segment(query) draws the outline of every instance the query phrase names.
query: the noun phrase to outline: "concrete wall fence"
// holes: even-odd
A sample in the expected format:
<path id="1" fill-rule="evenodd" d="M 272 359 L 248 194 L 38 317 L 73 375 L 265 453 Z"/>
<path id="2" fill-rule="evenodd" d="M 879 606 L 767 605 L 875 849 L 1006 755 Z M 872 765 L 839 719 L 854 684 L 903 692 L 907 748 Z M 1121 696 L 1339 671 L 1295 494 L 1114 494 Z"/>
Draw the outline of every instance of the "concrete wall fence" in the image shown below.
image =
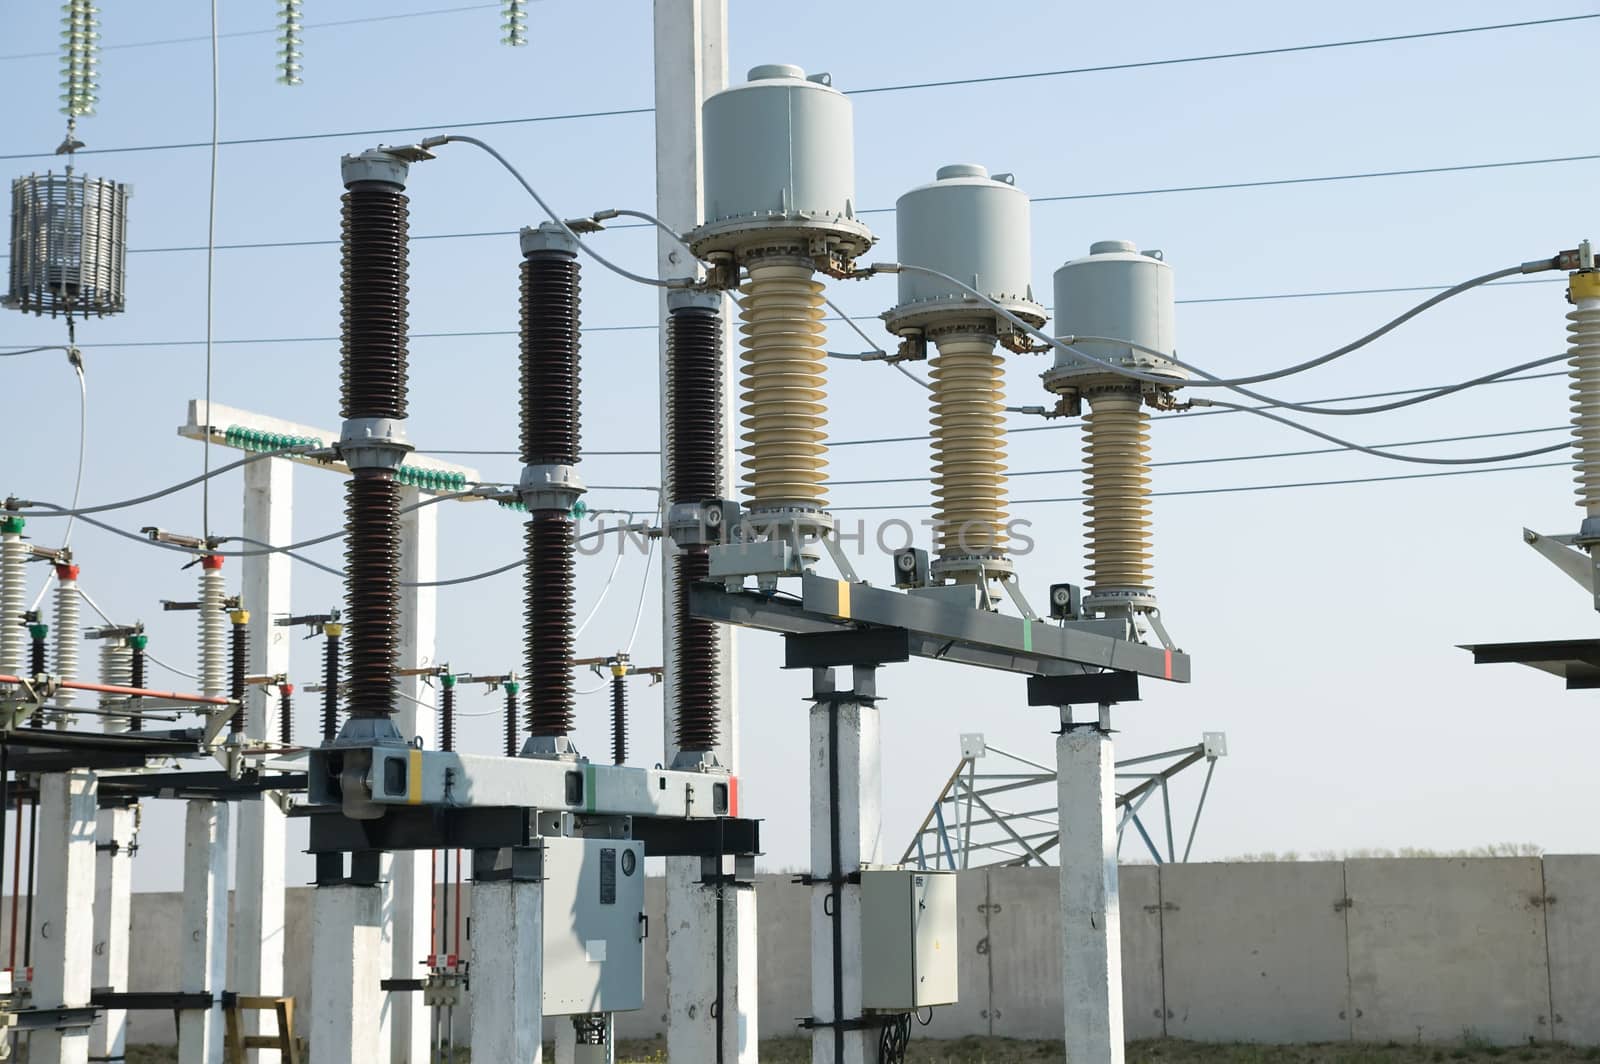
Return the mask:
<path id="1" fill-rule="evenodd" d="M 1454 1042 L 1471 1039 L 1506 1045 L 1551 1041 L 1600 1046 L 1600 856 L 1549 856 L 1540 858 L 1350 860 L 1341 862 L 1202 864 L 1122 867 L 1121 902 L 1126 1028 L 1129 1039 L 1169 1037 L 1200 1041 L 1303 1042 Z M 1059 1039 L 1063 1028 L 1056 872 L 1052 869 L 988 868 L 960 873 L 960 1005 L 939 1009 L 919 1039 L 985 1035 L 1035 1039 Z M 809 889 L 778 875 L 758 880 L 761 1037 L 792 1035 L 809 1004 Z M 177 989 L 179 894 L 137 894 L 133 900 L 132 991 Z M 621 1038 L 663 1035 L 666 1027 L 664 885 L 654 878 L 645 892 L 652 933 L 646 948 L 646 1005 L 617 1019 Z M 285 933 L 287 992 L 295 996 L 302 1024 L 310 1004 L 311 888 L 289 890 Z M 175 1033 L 171 1015 L 146 1013 L 133 1017 L 130 1042 L 171 1043 Z M 470 1016 L 458 1015 L 457 1033 L 470 1029 Z"/>

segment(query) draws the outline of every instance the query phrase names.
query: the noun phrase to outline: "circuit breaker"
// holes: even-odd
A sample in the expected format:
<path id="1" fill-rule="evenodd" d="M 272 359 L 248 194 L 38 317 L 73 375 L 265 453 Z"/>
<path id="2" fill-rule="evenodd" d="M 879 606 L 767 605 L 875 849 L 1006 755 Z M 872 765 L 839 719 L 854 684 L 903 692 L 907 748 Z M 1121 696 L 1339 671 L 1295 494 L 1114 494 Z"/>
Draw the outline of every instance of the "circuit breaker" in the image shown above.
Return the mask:
<path id="1" fill-rule="evenodd" d="M 648 929 L 644 916 L 644 848 L 642 842 L 611 839 L 549 837 L 543 838 L 543 1013 L 556 1016 L 637 1010 L 643 1005 L 643 939 Z"/>
<path id="2" fill-rule="evenodd" d="M 952 1004 L 957 1001 L 957 882 L 955 873 L 904 869 L 865 869 L 861 872 L 863 1007 L 875 1009 L 908 1011 L 930 1006 Z"/>

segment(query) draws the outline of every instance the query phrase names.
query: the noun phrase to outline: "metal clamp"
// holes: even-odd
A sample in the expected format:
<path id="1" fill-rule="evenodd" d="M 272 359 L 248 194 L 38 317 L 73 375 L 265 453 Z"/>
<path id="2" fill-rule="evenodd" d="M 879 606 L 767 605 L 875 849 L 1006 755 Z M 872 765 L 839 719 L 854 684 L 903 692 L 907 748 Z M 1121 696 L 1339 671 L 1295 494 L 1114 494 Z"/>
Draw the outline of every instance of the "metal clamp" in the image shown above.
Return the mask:
<path id="1" fill-rule="evenodd" d="M 384 418 L 354 418 L 344 421 L 337 448 L 350 470 L 376 469 L 392 471 L 399 468 L 413 448 L 406 436 L 404 419 Z"/>
<path id="2" fill-rule="evenodd" d="M 529 511 L 544 510 L 570 511 L 587 489 L 574 466 L 563 464 L 554 463 L 524 466 L 516 489 L 521 500 Z"/>

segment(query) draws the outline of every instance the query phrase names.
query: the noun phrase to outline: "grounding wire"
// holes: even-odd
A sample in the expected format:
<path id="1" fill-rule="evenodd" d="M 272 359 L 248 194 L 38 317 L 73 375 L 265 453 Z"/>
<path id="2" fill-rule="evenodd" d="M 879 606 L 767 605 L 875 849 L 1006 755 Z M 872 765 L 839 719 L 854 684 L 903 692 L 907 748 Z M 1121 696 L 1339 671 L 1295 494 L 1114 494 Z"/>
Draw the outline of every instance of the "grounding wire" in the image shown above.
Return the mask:
<path id="1" fill-rule="evenodd" d="M 213 368 L 215 228 L 216 218 L 218 146 L 219 134 L 219 60 L 217 0 L 210 0 L 210 76 L 211 126 L 207 234 L 205 296 L 205 424 L 210 424 Z M 203 469 L 206 474 L 202 481 L 202 536 L 209 541 L 209 506 L 211 434 L 208 430 L 203 437 Z"/>
<path id="2" fill-rule="evenodd" d="M 1465 35 L 1580 21 L 1600 17 L 1591 13 L 1575 15 L 1325 42 L 1082 67 L 890 85 L 847 90 L 844 95 L 874 95 L 895 92 L 1069 76 L 1212 62 Z M 364 136 L 385 133 L 411 132 L 444 125 L 472 128 L 653 113 L 653 106 L 616 110 L 471 122 L 438 123 L 394 129 L 349 131 L 227 141 L 226 145 Z M 202 142 L 97 149 L 102 152 L 122 152 L 170 150 L 204 147 Z M 137 42 L 120 47 L 137 47 L 190 42 L 207 38 L 188 38 L 148 42 Z M 391 19 L 448 13 L 443 10 L 374 17 Z M 36 53 L 0 56 L 0 61 L 36 57 Z M 46 157 L 42 152 L 15 156 L 0 156 L 0 159 Z M 362 21 L 358 19 L 317 25 L 347 25 Z M 265 30 L 234 34 L 240 36 L 270 32 Z"/>
<path id="3" fill-rule="evenodd" d="M 576 246 L 609 270 L 635 282 L 654 287 L 667 287 L 669 282 L 656 278 L 635 273 L 614 263 L 590 246 L 558 215 L 512 163 L 502 154 L 486 142 L 476 137 L 454 133 L 450 133 L 424 138 L 420 145 L 426 149 L 450 143 L 466 143 L 480 148 L 496 160 L 512 175 L 565 234 L 575 242 Z"/>

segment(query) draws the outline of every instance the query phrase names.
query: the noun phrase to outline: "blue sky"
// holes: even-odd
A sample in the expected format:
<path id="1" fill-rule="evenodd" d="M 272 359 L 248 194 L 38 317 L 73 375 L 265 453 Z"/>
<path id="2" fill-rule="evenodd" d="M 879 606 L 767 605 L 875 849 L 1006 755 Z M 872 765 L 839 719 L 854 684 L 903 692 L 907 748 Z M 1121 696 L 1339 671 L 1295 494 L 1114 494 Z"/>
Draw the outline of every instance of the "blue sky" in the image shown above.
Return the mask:
<path id="1" fill-rule="evenodd" d="M 1458 642 L 1585 636 L 1594 626 L 1585 596 L 1519 542 L 1519 528 L 1575 531 L 1569 471 L 1539 471 L 1157 499 L 1156 580 L 1168 627 L 1196 661 L 1193 685 L 1155 690 L 1117 715 L 1124 754 L 1182 745 L 1226 729 L 1233 755 L 1219 769 L 1195 855 L 1531 841 L 1557 851 L 1593 851 L 1590 753 L 1600 735 L 1588 698 L 1527 669 L 1473 667 Z M 981 161 L 1039 197 L 1547 158 L 1595 151 L 1571 73 L 1589 67 L 1600 25 L 1592 21 L 1364 47 L 856 97 L 857 202 L 879 209 L 950 161 Z M 1594 161 L 1379 179 L 1038 203 L 1033 214 L 1035 291 L 1048 292 L 1052 269 L 1106 237 L 1162 248 L 1178 276 L 1180 353 L 1217 374 L 1267 369 L 1335 347 L 1421 298 L 1417 293 L 1232 301 L 1233 297 L 1444 284 L 1562 249 L 1595 232 Z M 530 3 L 528 48 L 502 47 L 494 8 L 326 28 L 314 24 L 431 6 L 309 0 L 302 87 L 274 84 L 272 33 L 222 40 L 222 137 L 272 137 L 649 107 L 652 88 L 649 6 L 637 0 Z M 813 3 L 802 8 L 733 0 L 731 72 L 772 61 L 829 71 L 842 89 L 1177 57 L 1590 13 L 1584 3 L 1097 4 Z M 204 380 L 204 254 L 149 251 L 129 256 L 128 313 L 83 327 L 91 415 L 84 501 L 117 499 L 198 473 L 200 449 L 173 433 Z M 217 251 L 215 399 L 330 427 L 336 423 L 337 342 L 339 306 L 336 246 Z M 885 855 L 895 857 L 958 757 L 958 733 L 979 730 L 1015 752 L 1047 758 L 1052 720 L 1027 708 L 1018 677 L 918 663 L 884 675 Z M 1277 384 L 1275 394 L 1303 400 L 1449 382 L 1562 350 L 1565 305 L 1560 284 L 1521 284 L 1474 292 L 1341 363 Z M 207 5 L 154 1 L 102 13 L 101 108 L 79 128 L 91 149 L 191 142 L 208 137 L 210 68 L 204 42 L 121 47 L 206 34 Z M 223 148 L 217 178 L 219 244 L 337 239 L 339 154 L 406 137 L 357 135 Z M 476 132 L 507 152 L 563 214 L 653 205 L 653 120 L 638 115 L 493 126 Z M 756 635 L 740 643 L 745 795 L 775 865 L 798 865 L 806 854 L 805 677 L 779 672 L 779 641 Z M 412 344 L 412 438 L 425 448 L 515 447 L 514 337 L 415 338 Z M 511 331 L 516 321 L 514 237 L 415 241 L 410 320 L 414 333 Z M 2 362 L 11 446 L 0 491 L 66 503 L 76 458 L 76 386 L 59 355 Z M 190 664 L 192 615 L 160 613 L 156 599 L 189 596 L 194 581 L 175 558 L 82 527 L 75 535 L 86 587 L 109 611 L 148 622 L 154 652 Z M 208 152 L 184 149 L 83 156 L 83 170 L 133 184 L 129 245 L 138 250 L 205 244 Z M 1374 443 L 1559 426 L 1568 417 L 1562 380 L 1499 385 L 1391 415 L 1331 419 L 1329 430 Z M 657 433 L 654 333 L 594 330 L 584 340 L 586 445 L 652 450 Z M 0 51 L 0 90 L 10 114 L 0 154 L 49 152 L 62 138 L 55 58 L 58 28 L 56 4 L 31 3 L 11 12 Z M 504 231 L 537 220 L 535 205 L 484 156 L 463 147 L 413 172 L 412 234 Z M 518 662 L 520 579 L 511 576 L 440 593 L 440 655 L 464 671 L 503 671 Z M 881 365 L 831 365 L 831 430 L 838 441 L 926 433 L 925 394 Z M 1158 492 L 1427 472 L 1358 455 L 1331 455 L 1160 468 Z M 1311 449 L 1315 440 L 1236 414 L 1156 423 L 1157 461 Z M 493 507 L 451 505 L 441 517 L 442 577 L 485 569 L 518 556 L 518 521 Z M 1016 504 L 1039 544 L 1020 566 L 1031 593 L 1083 573 L 1078 503 Z M 650 326 L 656 296 L 589 267 L 583 314 L 589 327 Z M 609 653 L 628 641 L 644 565 L 628 557 L 578 652 Z M 829 460 L 838 480 L 925 473 L 926 441 L 836 448 Z M 179 811 L 154 802 L 135 878 L 140 890 L 176 887 Z M 1014 472 L 1076 467 L 1078 429 L 1057 424 L 1010 438 Z M 297 476 L 296 538 L 327 532 L 342 520 L 338 479 L 309 472 Z M 837 486 L 835 505 L 906 504 L 871 517 L 925 517 L 926 485 Z M 122 513 L 120 523 L 198 530 L 198 491 Z M 653 457 L 586 458 L 589 483 L 649 487 L 657 478 Z M 892 280 L 834 287 L 835 301 L 869 320 L 894 302 Z M 0 317 L 0 347 L 61 341 L 61 325 L 12 313 Z M 468 697 L 462 746 L 495 749 L 498 700 Z M 659 750 L 659 695 L 634 688 L 635 750 Z M 341 597 L 332 577 L 296 570 L 295 610 L 323 610 Z M 1013 499 L 1077 496 L 1076 473 L 1017 477 Z M 597 238 L 621 261 L 648 269 L 655 243 L 642 229 Z M 223 32 L 271 29 L 272 5 L 222 4 Z M 1427 453 L 1490 454 L 1563 439 L 1556 433 L 1430 448 Z M 581 702 L 580 746 L 604 750 L 606 705 L 599 693 Z M 1010 402 L 1046 402 L 1027 355 L 1008 365 Z M 212 489 L 213 527 L 237 532 L 237 474 Z M 580 565 L 580 610 L 591 604 L 612 564 L 607 556 Z M 650 591 L 635 656 L 654 664 L 660 628 Z M 649 509 L 645 491 L 594 491 L 595 504 Z M 892 215 L 873 213 L 878 260 L 893 257 Z M 510 456 L 479 461 L 486 476 L 514 478 Z M 302 683 L 318 668 L 309 642 L 292 667 Z M 888 559 L 869 558 L 864 575 L 882 579 Z M 10 158 L 11 175 L 52 162 Z"/>

